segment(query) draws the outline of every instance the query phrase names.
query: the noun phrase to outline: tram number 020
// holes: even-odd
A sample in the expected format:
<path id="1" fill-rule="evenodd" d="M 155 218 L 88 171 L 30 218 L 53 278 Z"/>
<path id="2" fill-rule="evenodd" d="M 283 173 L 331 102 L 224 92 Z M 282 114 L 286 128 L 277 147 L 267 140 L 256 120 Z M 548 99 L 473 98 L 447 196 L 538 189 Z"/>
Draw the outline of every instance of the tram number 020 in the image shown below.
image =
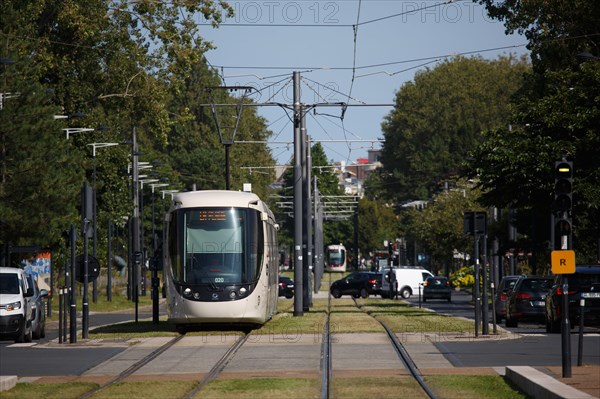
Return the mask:
<path id="1" fill-rule="evenodd" d="M 215 283 L 223 283 L 225 281 L 224 277 L 216 277 L 214 280 Z"/>

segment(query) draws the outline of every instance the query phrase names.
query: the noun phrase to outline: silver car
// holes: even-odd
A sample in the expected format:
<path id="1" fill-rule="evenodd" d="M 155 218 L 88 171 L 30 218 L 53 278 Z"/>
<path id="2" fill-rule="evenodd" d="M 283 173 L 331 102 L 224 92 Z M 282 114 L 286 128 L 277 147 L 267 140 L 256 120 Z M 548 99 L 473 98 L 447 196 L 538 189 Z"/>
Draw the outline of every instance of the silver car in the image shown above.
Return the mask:
<path id="1" fill-rule="evenodd" d="M 36 339 L 45 338 L 46 309 L 45 299 L 48 295 L 48 291 L 45 289 L 39 289 L 36 278 L 31 274 L 27 274 L 27 278 L 29 286 L 33 287 L 34 295 L 29 298 L 31 305 L 31 311 L 32 337 Z"/>

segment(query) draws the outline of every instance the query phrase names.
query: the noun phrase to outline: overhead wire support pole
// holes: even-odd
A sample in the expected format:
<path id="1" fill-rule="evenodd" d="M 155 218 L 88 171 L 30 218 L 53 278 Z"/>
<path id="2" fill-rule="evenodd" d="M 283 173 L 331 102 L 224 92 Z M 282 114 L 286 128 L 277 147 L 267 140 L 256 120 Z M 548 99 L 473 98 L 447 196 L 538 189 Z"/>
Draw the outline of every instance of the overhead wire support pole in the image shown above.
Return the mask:
<path id="1" fill-rule="evenodd" d="M 295 290 L 298 294 L 294 296 L 294 317 L 303 316 L 303 270 L 302 247 L 302 177 L 301 154 L 301 129 L 302 107 L 300 101 L 300 72 L 293 72 L 294 118 L 294 200 L 294 272 Z"/>
<path id="2" fill-rule="evenodd" d="M 213 90 L 217 89 L 231 92 L 240 90 L 244 92 L 236 104 L 225 103 L 219 104 L 214 101 L 209 105 L 211 109 L 220 139 L 221 143 L 225 148 L 225 174 L 226 190 L 230 190 L 230 148 L 234 143 L 242 113 L 245 104 L 245 100 L 254 87 L 250 86 L 219 86 L 215 87 L 208 87 L 207 90 L 212 99 Z M 218 117 L 217 107 L 226 107 L 229 106 L 235 106 L 236 110 L 234 126 L 227 126 L 228 116 L 226 112 L 224 117 L 220 122 Z M 226 132 L 227 128 L 231 131 Z"/>

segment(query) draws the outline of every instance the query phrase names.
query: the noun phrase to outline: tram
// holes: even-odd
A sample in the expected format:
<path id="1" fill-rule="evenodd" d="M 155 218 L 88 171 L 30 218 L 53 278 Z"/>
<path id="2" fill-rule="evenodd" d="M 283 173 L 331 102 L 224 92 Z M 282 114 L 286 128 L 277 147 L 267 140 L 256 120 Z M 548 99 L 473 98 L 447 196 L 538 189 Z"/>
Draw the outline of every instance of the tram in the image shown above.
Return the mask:
<path id="1" fill-rule="evenodd" d="M 337 245 L 331 245 L 327 246 L 326 250 L 325 269 L 326 272 L 345 272 L 347 264 L 347 253 L 345 247 L 341 244 Z"/>
<path id="2" fill-rule="evenodd" d="M 176 194 L 171 207 L 165 218 L 163 254 L 163 272 L 168 315 L 168 321 L 175 325 L 180 334 L 192 329 L 218 325 L 236 325 L 253 328 L 267 322 L 277 312 L 278 286 L 278 253 L 276 232 L 278 228 L 273 215 L 265 203 L 254 193 L 216 190 L 212 191 L 195 191 Z"/>

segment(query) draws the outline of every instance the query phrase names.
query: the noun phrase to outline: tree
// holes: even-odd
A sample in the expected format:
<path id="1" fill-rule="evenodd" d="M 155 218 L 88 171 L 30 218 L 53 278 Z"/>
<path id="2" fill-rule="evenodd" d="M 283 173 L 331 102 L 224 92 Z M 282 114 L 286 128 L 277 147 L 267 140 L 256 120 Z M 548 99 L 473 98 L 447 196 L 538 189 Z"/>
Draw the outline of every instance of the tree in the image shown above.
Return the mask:
<path id="1" fill-rule="evenodd" d="M 431 259 L 431 266 L 433 271 L 447 270 L 453 261 L 453 255 L 455 251 L 461 253 L 469 253 L 472 246 L 471 241 L 464 231 L 463 219 L 465 211 L 478 211 L 482 209 L 476 202 L 479 194 L 478 190 L 474 190 L 471 183 L 459 180 L 454 188 L 435 195 L 430 203 L 423 210 L 409 209 L 403 220 L 409 225 L 405 228 L 408 240 L 416 240 L 421 251 L 427 253 Z"/>
<path id="2" fill-rule="evenodd" d="M 529 68 L 525 60 L 508 56 L 489 61 L 479 58 L 458 57 L 442 62 L 436 68 L 416 74 L 414 81 L 407 83 L 397 91 L 394 110 L 386 116 L 382 125 L 385 141 L 382 148 L 382 164 L 380 183 L 386 197 L 398 201 L 429 198 L 438 191 L 445 181 L 459 175 L 461 165 L 471 148 L 481 142 L 481 132 L 505 124 L 509 111 L 509 98 L 521 85 L 521 76 Z"/>
<path id="3" fill-rule="evenodd" d="M 358 233 L 359 246 L 364 253 L 377 249 L 382 249 L 384 241 L 393 240 L 404 235 L 401 231 L 401 225 L 398 218 L 395 214 L 393 208 L 384 205 L 383 203 L 364 198 L 359 201 L 358 208 L 358 216 L 359 220 Z"/>
<path id="4" fill-rule="evenodd" d="M 534 211 L 543 217 L 535 229 L 544 233 L 544 239 L 550 239 L 548 219 L 551 213 L 553 185 L 552 166 L 555 161 L 565 157 L 573 161 L 575 173 L 573 188 L 573 222 L 574 244 L 578 251 L 578 262 L 597 261 L 600 230 L 596 222 L 600 217 L 600 162 L 594 149 L 599 147 L 600 141 L 597 128 L 600 124 L 600 110 L 597 99 L 597 93 L 600 86 L 600 62 L 576 56 L 582 52 L 598 53 L 600 39 L 597 33 L 597 22 L 600 17 L 600 6 L 596 2 L 578 1 L 566 3 L 536 0 L 525 3 L 513 0 L 497 2 L 485 0 L 480 3 L 485 4 L 491 16 L 504 22 L 508 32 L 524 32 L 529 41 L 528 47 L 532 53 L 533 69 L 513 102 L 511 118 L 512 129 L 494 129 L 486 133 L 485 139 L 474 152 L 468 166 L 468 175 L 479 177 L 480 185 L 485 190 L 482 199 L 484 205 L 511 206 Z"/>

